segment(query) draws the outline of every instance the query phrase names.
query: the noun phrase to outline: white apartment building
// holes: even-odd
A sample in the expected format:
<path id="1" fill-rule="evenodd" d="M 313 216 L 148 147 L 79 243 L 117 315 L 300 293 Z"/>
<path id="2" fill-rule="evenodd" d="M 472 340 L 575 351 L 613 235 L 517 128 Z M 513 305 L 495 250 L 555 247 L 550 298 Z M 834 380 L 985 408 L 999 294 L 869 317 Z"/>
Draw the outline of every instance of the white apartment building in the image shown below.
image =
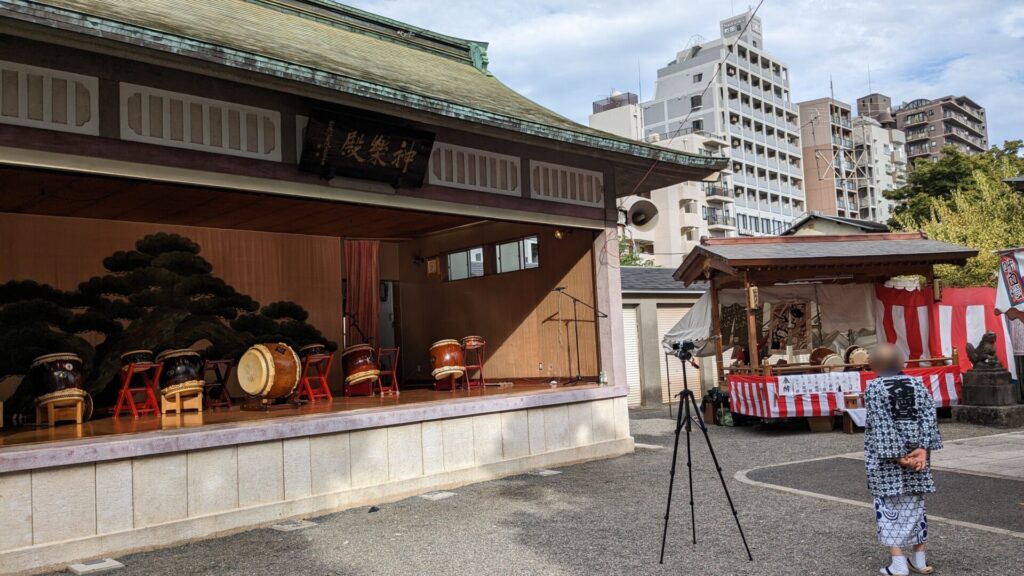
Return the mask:
<path id="1" fill-rule="evenodd" d="M 852 121 L 852 133 L 857 161 L 857 183 L 861 209 L 860 218 L 884 223 L 889 220 L 895 203 L 884 197 L 883 192 L 904 186 L 906 182 L 907 157 L 905 148 L 906 140 L 904 133 L 894 127 L 885 128 L 875 119 L 861 115 Z"/>
<path id="2" fill-rule="evenodd" d="M 620 207 L 629 215 L 625 235 L 641 255 L 661 267 L 675 268 L 702 237 L 735 236 L 737 230 L 732 206 L 734 201 L 728 173 L 721 173 L 715 182 L 684 182 L 640 195 L 623 198 Z M 606 99 L 594 103 L 589 122 L 591 127 L 629 138 L 639 138 L 643 130 L 641 107 L 635 94 L 616 92 Z M 687 128 L 671 141 L 667 139 L 657 142 L 672 149 L 698 154 L 721 156 L 728 155 L 728 143 L 723 136 Z"/>
<path id="3" fill-rule="evenodd" d="M 741 235 L 777 234 L 806 210 L 799 113 L 790 98 L 788 67 L 764 50 L 761 20 L 749 12 L 720 22 L 720 38 L 693 46 L 677 54 L 676 59 L 658 71 L 654 99 L 642 104 L 643 134 L 648 141 L 666 141 L 683 132 L 712 134 L 728 144 L 723 150 L 732 158 L 732 175 L 724 193 L 735 201 L 718 203 L 719 212 L 710 212 L 711 218 L 735 227 Z M 724 60 L 723 72 L 715 77 L 716 67 Z M 706 93 L 704 88 L 713 80 Z"/>

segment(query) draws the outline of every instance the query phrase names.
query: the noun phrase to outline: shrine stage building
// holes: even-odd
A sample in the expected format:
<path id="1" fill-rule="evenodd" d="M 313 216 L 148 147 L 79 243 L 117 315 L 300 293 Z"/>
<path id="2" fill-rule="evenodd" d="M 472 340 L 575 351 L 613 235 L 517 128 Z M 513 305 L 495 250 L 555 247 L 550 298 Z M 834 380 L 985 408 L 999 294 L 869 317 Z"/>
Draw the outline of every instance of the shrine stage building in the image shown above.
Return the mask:
<path id="1" fill-rule="evenodd" d="M 306 321 L 338 344 L 361 341 L 344 315 L 356 293 L 379 295 L 378 317 L 361 321 L 380 345 L 400 347 L 398 373 L 405 390 L 400 397 L 342 397 L 340 361 L 329 376 L 336 399 L 267 413 L 220 408 L 197 413 L 114 417 L 98 396 L 92 421 L 50 427 L 6 425 L 0 432 L 0 572 L 34 572 L 71 562 L 169 545 L 546 467 L 630 453 L 618 262 L 616 198 L 684 181 L 709 178 L 727 166 L 724 158 L 686 154 L 623 139 L 576 124 L 511 91 L 487 71 L 486 45 L 436 34 L 332 3 L 309 0 L 227 0 L 182 4 L 166 0 L 131 3 L 109 0 L 18 0 L 0 4 L 0 281 L 31 280 L 67 292 L 106 272 L 105 258 L 154 233 L 177 233 L 198 245 L 214 276 L 259 303 L 294 301 L 309 313 Z M 487 343 L 485 388 L 439 392 L 430 391 L 432 342 L 479 334 Z M 20 378 L 0 379 L 0 401 L 9 396 Z"/>

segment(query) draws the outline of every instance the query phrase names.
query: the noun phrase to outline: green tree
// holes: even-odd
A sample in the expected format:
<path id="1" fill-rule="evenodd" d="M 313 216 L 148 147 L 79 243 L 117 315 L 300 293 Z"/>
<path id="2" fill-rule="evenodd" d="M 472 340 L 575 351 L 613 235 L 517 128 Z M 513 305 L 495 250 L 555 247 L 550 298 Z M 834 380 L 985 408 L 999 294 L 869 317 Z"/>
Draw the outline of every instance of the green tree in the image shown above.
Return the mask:
<path id="1" fill-rule="evenodd" d="M 891 228 L 904 227 L 914 230 L 931 217 L 933 209 L 937 204 L 948 204 L 956 192 L 975 189 L 979 186 L 975 175 L 980 173 L 1001 181 L 1024 173 L 1024 159 L 1020 155 L 1024 145 L 1021 140 L 1006 141 L 1002 148 L 994 147 L 981 154 L 968 154 L 953 146 L 945 146 L 939 159 L 935 161 L 918 160 L 908 175 L 907 184 L 901 188 L 885 192 L 886 197 L 899 203 L 893 211 L 893 218 L 889 223 Z"/>
<path id="2" fill-rule="evenodd" d="M 619 247 L 620 265 L 627 266 L 655 267 L 654 261 L 646 259 L 635 251 L 634 245 L 626 238 L 621 238 L 619 242 Z"/>
<path id="3" fill-rule="evenodd" d="M 929 216 L 919 221 L 916 215 L 905 213 L 895 218 L 902 229 L 921 229 L 932 239 L 969 246 L 979 251 L 978 256 L 972 258 L 962 267 L 944 265 L 937 267 L 937 271 L 946 284 L 952 286 L 994 286 L 996 282 L 995 274 L 998 267 L 998 256 L 994 251 L 1024 244 L 1024 199 L 1004 182 L 1006 173 L 991 169 L 975 170 L 969 177 L 970 184 L 958 186 L 946 201 L 931 199 Z"/>

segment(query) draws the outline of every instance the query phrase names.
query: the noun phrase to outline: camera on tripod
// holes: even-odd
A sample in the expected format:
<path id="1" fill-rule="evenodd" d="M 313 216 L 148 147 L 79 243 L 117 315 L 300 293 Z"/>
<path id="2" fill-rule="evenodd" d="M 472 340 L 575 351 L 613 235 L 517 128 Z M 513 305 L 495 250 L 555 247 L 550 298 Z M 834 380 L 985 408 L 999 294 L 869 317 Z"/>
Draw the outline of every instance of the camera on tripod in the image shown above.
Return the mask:
<path id="1" fill-rule="evenodd" d="M 687 361 L 692 360 L 694 351 L 696 346 L 693 340 L 685 340 L 683 341 L 675 341 L 671 343 L 671 353 L 682 361 Z"/>

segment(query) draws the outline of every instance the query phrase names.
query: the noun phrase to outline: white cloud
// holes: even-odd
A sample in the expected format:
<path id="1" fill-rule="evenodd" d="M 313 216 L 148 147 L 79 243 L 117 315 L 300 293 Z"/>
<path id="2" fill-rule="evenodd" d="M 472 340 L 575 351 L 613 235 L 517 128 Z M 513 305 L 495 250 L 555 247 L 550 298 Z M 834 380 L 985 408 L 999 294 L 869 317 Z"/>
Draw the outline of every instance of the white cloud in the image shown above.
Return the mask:
<path id="1" fill-rule="evenodd" d="M 889 95 L 895 102 L 952 95 L 967 95 L 987 108 L 990 143 L 1024 137 L 1024 107 L 1019 104 L 1024 88 L 1024 4 L 1008 0 L 765 0 L 760 12 L 764 25 L 766 50 L 789 66 L 794 100 L 804 100 L 828 95 L 831 76 L 837 98 L 851 103 L 868 92 L 868 71 L 870 66 L 871 90 Z M 592 102 L 614 90 L 637 91 L 639 81 L 645 98 L 651 95 L 657 68 L 665 65 L 698 34 L 707 39 L 718 37 L 718 21 L 747 8 L 747 2 L 650 0 L 634 3 L 572 0 L 468 1 L 370 0 L 349 2 L 360 8 L 449 35 L 489 42 L 490 68 L 503 82 L 544 105 L 575 120 L 585 122 Z"/>

